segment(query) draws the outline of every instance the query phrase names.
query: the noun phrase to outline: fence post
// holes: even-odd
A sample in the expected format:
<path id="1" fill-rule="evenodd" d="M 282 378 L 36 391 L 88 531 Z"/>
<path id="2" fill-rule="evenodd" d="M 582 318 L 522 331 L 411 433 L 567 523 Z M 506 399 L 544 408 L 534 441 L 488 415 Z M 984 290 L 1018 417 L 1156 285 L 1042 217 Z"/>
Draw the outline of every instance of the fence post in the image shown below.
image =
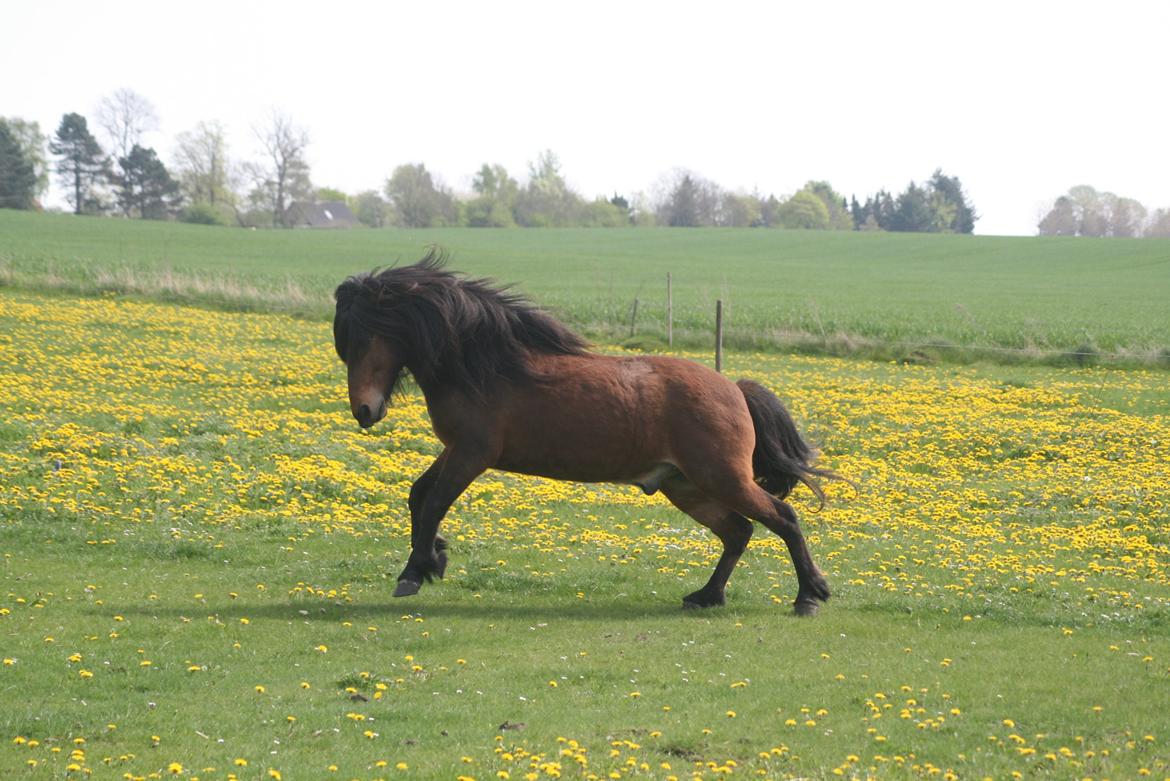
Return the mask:
<path id="1" fill-rule="evenodd" d="M 666 278 L 667 286 L 667 333 L 668 347 L 673 347 L 673 316 L 672 293 L 672 277 L 671 272 L 667 272 Z"/>
<path id="2" fill-rule="evenodd" d="M 715 367 L 716 371 L 721 373 L 722 369 L 723 328 L 723 309 L 722 300 L 717 300 L 716 305 L 716 336 Z"/>
<path id="3" fill-rule="evenodd" d="M 630 328 L 630 338 L 635 335 L 637 313 L 638 311 L 639 301 L 638 297 L 635 297 L 632 308 Z"/>

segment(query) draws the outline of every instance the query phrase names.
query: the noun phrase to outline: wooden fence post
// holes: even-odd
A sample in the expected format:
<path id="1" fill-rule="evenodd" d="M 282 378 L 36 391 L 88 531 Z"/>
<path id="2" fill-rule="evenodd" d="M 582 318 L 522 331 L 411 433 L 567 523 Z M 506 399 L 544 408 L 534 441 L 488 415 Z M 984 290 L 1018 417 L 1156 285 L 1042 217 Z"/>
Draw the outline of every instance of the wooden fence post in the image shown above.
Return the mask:
<path id="1" fill-rule="evenodd" d="M 639 301 L 638 297 L 635 297 L 632 308 L 630 328 L 630 338 L 635 335 L 637 313 L 638 311 Z"/>
<path id="2" fill-rule="evenodd" d="M 715 367 L 716 371 L 721 373 L 722 369 L 723 333 L 723 311 L 722 300 L 717 300 L 716 305 L 716 336 Z"/>
<path id="3" fill-rule="evenodd" d="M 668 271 L 666 280 L 667 284 L 667 333 L 668 347 L 673 347 L 673 316 L 672 293 L 672 275 Z"/>

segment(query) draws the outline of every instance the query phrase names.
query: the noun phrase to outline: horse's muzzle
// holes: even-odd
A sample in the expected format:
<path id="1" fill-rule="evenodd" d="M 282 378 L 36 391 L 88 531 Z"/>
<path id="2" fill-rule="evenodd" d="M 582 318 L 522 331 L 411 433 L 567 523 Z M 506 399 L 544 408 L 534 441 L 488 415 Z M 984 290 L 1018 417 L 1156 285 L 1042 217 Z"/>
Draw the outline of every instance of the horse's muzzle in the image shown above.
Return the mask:
<path id="1" fill-rule="evenodd" d="M 386 411 L 386 405 L 384 401 L 379 406 L 377 410 L 373 411 L 367 404 L 363 404 L 354 412 L 354 416 L 363 429 L 368 429 L 385 417 Z"/>

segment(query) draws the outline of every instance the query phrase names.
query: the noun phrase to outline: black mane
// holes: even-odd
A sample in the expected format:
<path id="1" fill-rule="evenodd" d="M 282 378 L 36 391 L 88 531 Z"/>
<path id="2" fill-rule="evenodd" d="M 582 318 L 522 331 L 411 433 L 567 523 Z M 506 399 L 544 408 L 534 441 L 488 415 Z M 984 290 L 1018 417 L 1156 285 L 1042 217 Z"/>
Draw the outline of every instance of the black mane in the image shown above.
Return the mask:
<path id="1" fill-rule="evenodd" d="M 527 359 L 529 353 L 578 354 L 585 351 L 585 341 L 519 295 L 493 285 L 489 280 L 466 278 L 445 269 L 445 254 L 433 249 L 415 264 L 354 275 L 346 279 L 335 291 L 334 337 L 336 350 L 343 361 L 347 359 L 350 344 L 364 345 L 375 333 L 406 351 L 407 365 L 422 388 L 445 383 L 475 395 L 482 395 L 494 378 L 523 379 L 533 378 Z"/>

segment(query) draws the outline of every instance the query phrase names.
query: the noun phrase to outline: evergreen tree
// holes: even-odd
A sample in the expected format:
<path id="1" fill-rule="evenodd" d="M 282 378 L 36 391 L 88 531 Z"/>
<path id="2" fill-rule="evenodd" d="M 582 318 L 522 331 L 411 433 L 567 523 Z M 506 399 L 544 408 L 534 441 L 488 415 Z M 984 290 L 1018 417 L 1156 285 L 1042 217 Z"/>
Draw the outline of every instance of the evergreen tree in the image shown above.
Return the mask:
<path id="1" fill-rule="evenodd" d="M 114 176 L 114 180 L 118 187 L 117 198 L 119 206 L 128 217 L 135 213 L 143 219 L 165 219 L 173 212 L 178 200 L 179 184 L 171 176 L 152 148 L 144 148 L 136 144 L 132 148 L 128 156 L 119 158 L 121 173 Z"/>
<path id="2" fill-rule="evenodd" d="M 37 184 L 37 175 L 33 161 L 29 159 L 16 136 L 10 129 L 7 122 L 0 118 L 0 208 L 21 209 L 30 209 L 34 207 Z"/>
<path id="3" fill-rule="evenodd" d="M 50 152 L 60 157 L 56 168 L 62 183 L 66 187 L 68 200 L 73 205 L 75 214 L 97 213 L 105 209 L 101 201 L 98 189 L 100 185 L 108 181 L 110 176 L 109 160 L 88 128 L 86 119 L 78 113 L 69 113 L 64 115 L 54 138 L 49 145 Z"/>
<path id="4" fill-rule="evenodd" d="M 942 220 L 938 219 L 943 214 L 936 214 L 935 224 L 938 230 L 964 234 L 972 234 L 978 216 L 969 202 L 958 178 L 945 176 L 941 169 L 936 169 L 929 183 L 932 194 L 932 201 L 936 206 L 936 211 L 944 213 L 949 219 Z"/>
<path id="5" fill-rule="evenodd" d="M 924 232 L 929 231 L 933 223 L 933 217 L 926 190 L 911 182 L 903 193 L 897 198 L 889 230 L 905 232 Z"/>

